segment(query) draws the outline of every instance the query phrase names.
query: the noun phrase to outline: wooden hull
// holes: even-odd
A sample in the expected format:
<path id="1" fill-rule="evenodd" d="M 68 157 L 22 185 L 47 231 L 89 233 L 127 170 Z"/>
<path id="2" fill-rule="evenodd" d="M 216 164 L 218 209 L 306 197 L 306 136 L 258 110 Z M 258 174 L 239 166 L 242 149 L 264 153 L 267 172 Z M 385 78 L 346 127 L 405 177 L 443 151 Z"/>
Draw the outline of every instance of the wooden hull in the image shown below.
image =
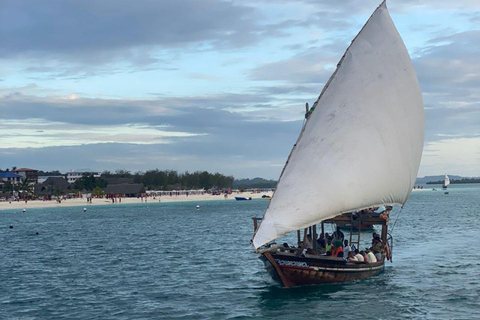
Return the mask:
<path id="1" fill-rule="evenodd" d="M 337 258 L 322 256 L 307 255 L 307 257 L 299 257 L 292 253 L 280 252 L 265 252 L 260 255 L 260 259 L 264 262 L 267 271 L 273 279 L 278 281 L 285 287 L 289 287 L 303 285 L 340 283 L 345 282 L 363 279 L 376 275 L 384 269 L 384 262 L 368 263 L 347 263 L 341 258 Z"/>

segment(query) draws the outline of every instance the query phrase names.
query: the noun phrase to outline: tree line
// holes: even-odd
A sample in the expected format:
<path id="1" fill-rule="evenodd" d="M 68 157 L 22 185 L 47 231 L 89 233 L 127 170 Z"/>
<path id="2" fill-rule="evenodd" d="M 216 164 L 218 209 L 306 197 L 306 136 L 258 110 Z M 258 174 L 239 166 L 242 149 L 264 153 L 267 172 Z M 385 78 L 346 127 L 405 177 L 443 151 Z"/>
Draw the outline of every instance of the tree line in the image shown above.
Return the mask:
<path id="1" fill-rule="evenodd" d="M 450 183 L 453 184 L 461 184 L 476 183 L 480 183 L 480 178 L 463 178 L 459 180 L 455 179 L 450 179 Z M 440 180 L 442 181 L 434 181 L 428 182 L 425 184 L 443 184 L 444 182 L 444 180 Z"/>
<path id="2" fill-rule="evenodd" d="M 170 191 L 174 190 L 215 189 L 225 189 L 232 188 L 234 184 L 234 176 L 225 176 L 219 173 L 210 173 L 206 171 L 200 171 L 180 173 L 174 170 L 161 170 L 157 169 L 133 173 L 127 170 L 119 169 L 114 172 L 108 171 L 104 171 L 99 178 L 95 178 L 93 173 L 85 175 L 76 181 L 72 188 L 75 190 L 84 190 L 91 191 L 95 189 L 104 188 L 108 185 L 109 178 L 122 178 L 134 183 L 141 183 L 148 189 Z M 26 189 L 28 185 L 26 179 L 21 186 L 13 186 L 10 182 L 4 183 L 3 192 L 11 192 L 13 188 L 19 189 L 23 188 Z M 56 170 L 51 171 L 38 171 L 38 175 L 47 175 L 66 176 Z M 16 169 L 16 167 L 12 167 L 12 171 Z M 11 171 L 6 168 L 6 172 Z"/>
<path id="3" fill-rule="evenodd" d="M 233 176 L 228 176 L 218 173 L 210 173 L 206 171 L 201 171 L 180 173 L 174 170 L 165 170 L 163 171 L 156 169 L 143 172 L 137 172 L 133 174 L 126 170 L 118 170 L 114 173 L 106 171 L 101 174 L 101 177 L 108 180 L 107 178 L 132 178 L 134 183 L 143 183 L 147 189 L 162 190 L 171 191 L 171 190 L 194 189 L 218 189 L 231 188 L 233 184 L 234 178 Z"/>

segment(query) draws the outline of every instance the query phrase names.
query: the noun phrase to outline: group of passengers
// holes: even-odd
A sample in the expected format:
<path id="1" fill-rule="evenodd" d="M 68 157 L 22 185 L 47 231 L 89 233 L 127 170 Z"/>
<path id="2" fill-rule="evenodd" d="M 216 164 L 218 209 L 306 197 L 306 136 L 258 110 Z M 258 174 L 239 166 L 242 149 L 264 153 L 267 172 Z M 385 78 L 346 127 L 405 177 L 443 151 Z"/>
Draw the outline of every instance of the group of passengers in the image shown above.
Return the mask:
<path id="1" fill-rule="evenodd" d="M 382 261 L 382 253 L 384 250 L 384 245 L 379 235 L 374 232 L 372 236 L 372 244 L 370 248 L 360 251 L 356 248 L 354 251 L 350 251 L 347 256 L 347 262 L 362 262 L 373 263 L 378 261 Z"/>
<path id="2" fill-rule="evenodd" d="M 361 251 L 353 245 L 350 246 L 348 240 L 344 240 L 344 234 L 338 229 L 331 235 L 328 233 L 321 233 L 316 241 L 317 243 L 317 254 L 335 257 L 342 257 L 349 262 L 362 262 L 373 263 L 382 260 L 382 252 L 384 252 L 384 245 L 379 235 L 375 232 L 373 233 L 371 247 Z M 308 233 L 305 244 L 306 253 L 313 253 L 313 243 L 311 234 Z"/>

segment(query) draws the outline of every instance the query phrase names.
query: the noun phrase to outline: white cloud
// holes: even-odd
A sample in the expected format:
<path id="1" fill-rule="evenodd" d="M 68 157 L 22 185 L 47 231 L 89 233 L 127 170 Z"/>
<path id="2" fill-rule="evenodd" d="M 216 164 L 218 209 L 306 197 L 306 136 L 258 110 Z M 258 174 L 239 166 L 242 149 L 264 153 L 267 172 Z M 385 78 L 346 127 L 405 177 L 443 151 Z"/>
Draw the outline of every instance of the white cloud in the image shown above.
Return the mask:
<path id="1" fill-rule="evenodd" d="M 424 148 L 421 166 L 419 176 L 442 174 L 458 174 L 458 175 L 474 177 L 480 176 L 480 137 L 474 137 L 472 138 L 466 138 L 446 139 L 427 143 Z"/>
<path id="2" fill-rule="evenodd" d="M 51 122 L 39 119 L 26 119 L 22 120 L 12 120 L 7 123 L 0 124 L 0 136 L 2 136 L 2 142 L 0 149 L 21 148 L 40 148 L 56 146 L 76 146 L 89 144 L 106 143 L 154 144 L 160 144 L 169 143 L 171 138 L 181 138 L 192 137 L 202 135 L 189 133 L 169 131 L 162 130 L 162 126 L 156 127 L 147 126 L 142 124 L 115 125 L 98 127 L 98 126 L 75 124 L 69 124 L 58 122 Z"/>

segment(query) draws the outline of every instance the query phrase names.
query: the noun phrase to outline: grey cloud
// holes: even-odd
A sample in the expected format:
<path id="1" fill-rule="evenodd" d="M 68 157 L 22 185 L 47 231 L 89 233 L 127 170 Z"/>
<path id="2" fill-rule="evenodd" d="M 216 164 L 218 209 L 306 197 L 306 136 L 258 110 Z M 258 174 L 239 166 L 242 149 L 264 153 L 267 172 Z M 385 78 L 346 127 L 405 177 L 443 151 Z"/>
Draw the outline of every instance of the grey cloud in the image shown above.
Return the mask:
<path id="1" fill-rule="evenodd" d="M 478 136 L 480 133 L 480 104 L 477 104 L 461 108 L 443 108 L 435 106 L 426 110 L 426 141 L 435 141 L 443 139 L 447 136 L 469 138 Z"/>
<path id="2" fill-rule="evenodd" d="M 424 92 L 442 96 L 444 101 L 446 95 L 450 99 L 466 100 L 478 99 L 478 91 L 477 89 L 480 84 L 480 64 L 478 57 L 480 50 L 480 31 L 472 31 L 434 39 L 429 42 L 433 45 L 426 48 L 414 62 Z"/>
<path id="3" fill-rule="evenodd" d="M 318 49 L 316 50 L 308 50 L 307 53 L 299 54 L 287 60 L 269 63 L 258 67 L 251 71 L 250 79 L 261 81 L 278 81 L 276 80 L 287 81 L 290 83 L 317 83 L 317 84 L 326 82 L 333 71 L 325 68 L 326 65 L 331 64 L 333 60 L 332 56 L 327 56 L 325 52 L 320 53 Z"/>
<path id="4" fill-rule="evenodd" d="M 2 46 L 0 50 L 0 57 L 5 58 L 20 57 L 51 58 L 79 60 L 85 63 L 98 64 L 108 62 L 117 57 L 136 59 L 145 64 L 156 62 L 157 58 L 152 53 L 155 48 L 169 48 L 202 43 L 217 48 L 225 47 L 229 48 L 243 46 L 258 40 L 257 14 L 254 9 L 232 2 L 208 0 L 175 0 L 134 2 L 125 0 L 96 1 L 92 0 L 74 1 L 52 0 L 48 4 L 37 1 L 20 1 L 8 0 L 1 3 L 0 28 L 2 35 Z"/>
<path id="5" fill-rule="evenodd" d="M 3 120 L 40 119 L 52 122 L 59 122 L 68 124 L 95 125 L 107 126 L 112 125 L 143 124 L 152 127 L 162 126 L 162 130 L 200 134 L 220 134 L 223 130 L 240 135 L 245 135 L 244 131 L 255 132 L 259 130 L 252 130 L 253 126 L 257 126 L 258 121 L 266 120 L 264 116 L 260 117 L 254 112 L 243 112 L 244 108 L 248 107 L 252 109 L 271 109 L 273 113 L 277 107 L 276 101 L 266 93 L 255 92 L 248 94 L 228 94 L 206 97 L 164 97 L 148 100 L 126 100 L 86 99 L 82 98 L 72 99 L 47 98 L 24 95 L 20 93 L 11 93 L 0 99 L 0 106 Z M 301 119 L 303 110 L 299 109 L 297 119 Z M 263 130 L 258 134 L 266 134 Z M 268 123 L 262 127 L 269 127 Z"/>
<path id="6" fill-rule="evenodd" d="M 480 31 L 471 31 L 432 39 L 429 46 L 414 60 L 414 64 L 424 96 L 426 106 L 427 124 L 427 141 L 439 140 L 445 135 L 452 135 L 466 137 L 478 135 L 480 126 L 480 95 L 477 90 L 480 85 L 480 64 L 478 57 L 480 50 Z"/>
<path id="7" fill-rule="evenodd" d="M 44 98 L 28 96 L 23 96 L 21 94 L 0 99 L 0 108 L 2 111 L 2 118 L 6 120 L 11 119 L 44 119 L 48 121 L 61 122 L 75 124 L 104 125 L 110 125 L 140 122 L 145 116 L 141 109 L 142 107 L 141 103 L 137 101 L 90 99 L 77 99 L 73 100 L 65 99 Z M 125 119 L 128 119 L 126 123 Z"/>
<path id="8" fill-rule="evenodd" d="M 297 85 L 288 85 L 268 86 L 260 87 L 253 89 L 257 92 L 261 94 L 272 95 L 283 95 L 302 94 L 306 94 L 311 95 L 316 98 L 316 97 L 321 91 L 322 87 L 317 84 L 301 84 Z"/>
<path id="9" fill-rule="evenodd" d="M 248 177 L 260 176 L 276 178 L 287 156 L 301 129 L 303 108 L 299 107 L 290 121 L 282 121 L 258 116 L 257 112 L 239 112 L 245 106 L 266 109 L 273 117 L 277 111 L 275 101 L 260 92 L 246 94 L 230 94 L 208 97 L 177 98 L 173 97 L 148 100 L 130 100 L 125 101 L 94 99 L 79 99 L 71 100 L 52 98 L 41 98 L 19 94 L 0 100 L 0 106 L 4 120 L 37 118 L 74 124 L 83 124 L 92 125 L 92 131 L 98 125 L 106 126 L 133 123 L 143 124 L 148 127 L 179 132 L 197 133 L 203 135 L 184 137 L 169 137 L 166 144 L 150 145 L 141 145 L 117 143 L 113 144 L 93 144 L 80 146 L 15 149 L 0 149 L 0 167 L 32 163 L 31 158 L 40 169 L 52 169 L 69 170 L 73 168 L 86 166 L 100 170 L 122 168 L 133 170 L 143 170 L 155 168 L 164 169 L 217 171 L 245 178 L 245 172 L 252 173 Z M 64 133 L 68 136 L 68 128 Z"/>
<path id="10" fill-rule="evenodd" d="M 153 145 L 138 145 L 114 143 L 64 147 L 54 147 L 18 149 L 0 149 L 0 168 L 23 165 L 45 170 L 57 169 L 64 171 L 79 167 L 90 167 L 96 170 L 112 170 L 123 168 L 134 171 L 158 168 L 162 170 L 171 169 L 182 171 L 205 170 L 235 175 L 237 177 L 250 177 L 261 176 L 276 179 L 300 129 L 301 122 L 284 123 L 280 122 L 272 125 L 256 124 L 247 125 L 243 122 L 243 129 L 229 130 L 225 128 L 215 134 L 189 139 L 178 139 L 169 144 Z M 243 131 L 240 136 L 237 131 Z"/>

